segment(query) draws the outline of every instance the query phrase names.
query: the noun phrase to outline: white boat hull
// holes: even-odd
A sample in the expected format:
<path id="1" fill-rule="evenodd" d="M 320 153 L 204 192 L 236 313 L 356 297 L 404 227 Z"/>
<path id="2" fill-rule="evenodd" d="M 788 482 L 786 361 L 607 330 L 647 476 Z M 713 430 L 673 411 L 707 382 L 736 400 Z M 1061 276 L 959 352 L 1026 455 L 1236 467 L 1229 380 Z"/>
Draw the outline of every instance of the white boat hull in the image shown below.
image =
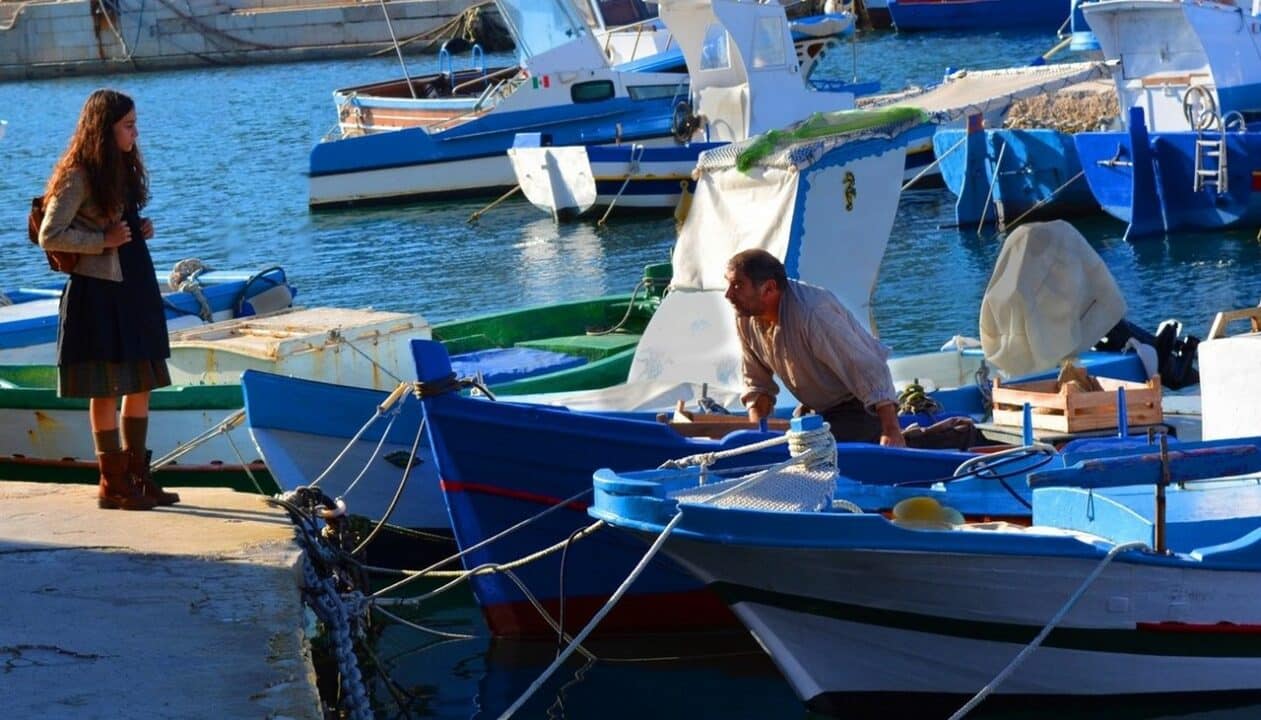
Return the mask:
<path id="1" fill-rule="evenodd" d="M 94 461 L 95 453 L 87 410 L 0 408 L 0 437 L 4 438 L 0 453 L 47 459 L 71 459 Z M 235 411 L 227 409 L 152 411 L 148 434 L 148 447 L 154 451 L 155 459 L 183 445 L 204 432 L 217 426 Z M 226 435 L 218 435 L 178 458 L 180 464 L 236 464 L 261 459 L 245 432 L 238 429 L 232 431 L 231 442 Z"/>
<path id="2" fill-rule="evenodd" d="M 673 539 L 666 550 L 719 590 L 770 654 L 803 700 L 820 704 L 830 696 L 855 693 L 909 693 L 969 697 L 991 682 L 1055 615 L 1100 561 L 1096 558 L 1039 557 L 788 548 L 738 547 Z M 1254 573 L 1159 567 L 1113 561 L 1048 639 L 996 690 L 996 694 L 1093 696 L 1254 690 L 1261 687 L 1261 657 L 1236 642 L 1243 638 L 1216 623 L 1234 623 L 1240 633 L 1254 632 L 1261 619 L 1261 577 Z"/>
<path id="3" fill-rule="evenodd" d="M 319 483 L 319 487 L 330 496 L 344 498 L 351 513 L 378 520 L 383 518 L 402 482 L 412 443 L 384 443 L 378 453 L 375 441 L 352 443 L 339 463 Z M 251 433 L 261 453 L 268 458 L 268 468 L 278 486 L 284 490 L 291 490 L 311 483 L 321 477 L 346 446 L 343 440 L 292 431 L 252 428 Z M 449 533 L 450 522 L 431 452 L 426 441 L 422 442 L 403 493 L 388 520 L 389 524 Z"/>
<path id="4" fill-rule="evenodd" d="M 502 153 L 489 157 L 459 159 L 311 177 L 309 184 L 309 205 L 314 206 L 344 204 L 370 200 L 378 202 L 392 198 L 402 199 L 420 196 L 438 197 L 442 195 L 485 194 L 515 186 L 517 182 L 507 155 Z"/>

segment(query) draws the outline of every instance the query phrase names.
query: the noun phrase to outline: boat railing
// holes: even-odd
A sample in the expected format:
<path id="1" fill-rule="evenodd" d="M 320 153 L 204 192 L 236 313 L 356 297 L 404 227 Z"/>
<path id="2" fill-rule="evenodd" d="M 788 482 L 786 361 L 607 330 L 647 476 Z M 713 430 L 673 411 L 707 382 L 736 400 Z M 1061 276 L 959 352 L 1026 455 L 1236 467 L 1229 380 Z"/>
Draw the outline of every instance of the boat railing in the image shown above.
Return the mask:
<path id="1" fill-rule="evenodd" d="M 448 41 L 444 41 L 439 50 L 438 57 L 438 73 L 447 77 L 451 77 L 454 75 L 453 64 L 453 60 L 451 54 L 447 48 Z"/>
<path id="2" fill-rule="evenodd" d="M 606 29 L 603 51 L 607 58 L 611 43 L 616 33 L 628 32 L 634 30 L 635 38 L 630 57 L 621 59 L 624 62 L 638 59 L 638 48 L 646 27 L 659 18 L 651 17 L 641 19 L 628 24 Z M 668 32 L 666 46 L 662 50 L 669 49 L 673 42 L 673 34 Z"/>
<path id="3" fill-rule="evenodd" d="M 485 113 L 487 104 L 493 104 L 511 93 L 519 83 L 520 79 L 515 77 L 509 77 L 487 87 L 469 110 L 436 123 L 430 126 L 430 131 L 441 131 L 457 125 Z M 519 68 L 506 68 L 503 70 L 519 70 Z M 484 81 L 480 77 L 477 81 Z"/>

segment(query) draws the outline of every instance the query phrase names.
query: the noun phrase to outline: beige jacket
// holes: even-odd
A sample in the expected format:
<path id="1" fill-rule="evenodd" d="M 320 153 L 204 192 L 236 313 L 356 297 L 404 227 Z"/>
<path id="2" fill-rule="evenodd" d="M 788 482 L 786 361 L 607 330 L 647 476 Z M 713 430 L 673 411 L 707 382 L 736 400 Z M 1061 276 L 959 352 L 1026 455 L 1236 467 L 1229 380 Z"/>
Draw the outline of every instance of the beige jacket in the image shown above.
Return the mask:
<path id="1" fill-rule="evenodd" d="M 80 169 L 72 172 L 65 187 L 45 198 L 45 214 L 39 232 L 39 245 L 46 250 L 66 251 L 81 254 L 72 273 L 119 282 L 123 279 L 116 248 L 105 248 L 105 228 L 119 219 L 120 213 L 108 214 L 102 211 L 90 197 L 85 175 Z"/>

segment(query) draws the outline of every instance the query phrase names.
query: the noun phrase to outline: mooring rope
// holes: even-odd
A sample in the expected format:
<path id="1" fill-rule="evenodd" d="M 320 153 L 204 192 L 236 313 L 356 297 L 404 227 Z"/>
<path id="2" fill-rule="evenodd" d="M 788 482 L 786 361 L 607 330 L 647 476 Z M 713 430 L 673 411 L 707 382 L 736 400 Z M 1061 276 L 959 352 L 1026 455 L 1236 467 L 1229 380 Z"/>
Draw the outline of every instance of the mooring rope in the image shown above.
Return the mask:
<path id="1" fill-rule="evenodd" d="M 1105 556 L 1063 606 L 1042 629 L 1036 637 L 991 681 L 970 700 L 950 717 L 950 720 L 961 720 L 986 698 L 996 690 L 1042 643 L 1050 633 L 1063 619 L 1116 556 L 1123 552 L 1134 550 L 1151 550 L 1147 543 L 1138 541 L 1115 545 Z"/>
<path id="2" fill-rule="evenodd" d="M 612 610 L 647 567 L 649 563 L 663 547 L 667 538 L 684 517 L 686 505 L 680 504 L 673 518 L 665 526 L 652 545 L 609 599 L 575 637 L 571 643 L 558 653 L 556 658 L 518 699 L 500 716 L 500 720 L 506 720 L 519 710 L 573 653 L 577 648 Z M 834 467 L 836 449 L 828 426 L 825 422 L 821 428 L 797 433 L 786 433 L 784 438 L 778 442 L 788 442 L 788 435 L 806 436 L 796 438 L 801 444 L 801 454 L 790 457 L 787 461 L 773 465 L 764 470 L 754 473 L 733 486 L 705 498 L 694 500 L 695 504 L 706 504 L 714 502 L 738 490 L 775 475 L 780 470 L 791 465 L 800 464 L 811 469 L 817 469 L 819 462 L 826 457 L 829 451 L 818 443 L 816 436 L 827 435 Z M 746 445 L 737 451 L 751 452 Z M 732 451 L 711 455 L 729 455 Z M 709 454 L 691 457 L 707 458 Z"/>
<path id="3" fill-rule="evenodd" d="M 230 414 L 217 424 L 200 433 L 156 460 L 151 465 L 151 469 L 155 470 L 167 465 L 220 434 L 227 434 L 241 423 L 245 418 L 245 409 L 239 409 Z"/>
<path id="4" fill-rule="evenodd" d="M 593 488 L 587 488 L 579 493 L 550 507 L 534 516 L 525 519 L 496 534 L 427 567 L 415 574 L 377 591 L 372 594 L 373 598 L 382 597 L 424 577 L 428 573 L 457 560 L 502 538 L 558 510 L 563 508 L 593 492 Z"/>

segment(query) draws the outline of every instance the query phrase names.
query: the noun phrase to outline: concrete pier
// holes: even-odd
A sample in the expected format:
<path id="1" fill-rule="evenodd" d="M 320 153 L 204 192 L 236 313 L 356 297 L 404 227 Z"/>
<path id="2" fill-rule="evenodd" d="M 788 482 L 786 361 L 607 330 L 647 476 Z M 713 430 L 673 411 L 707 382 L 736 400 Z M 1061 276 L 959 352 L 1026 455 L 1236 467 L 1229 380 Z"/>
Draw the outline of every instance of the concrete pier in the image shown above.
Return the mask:
<path id="1" fill-rule="evenodd" d="M 260 496 L 217 489 L 180 488 L 181 504 L 148 512 L 97 510 L 94 486 L 0 482 L 0 576 L 4 585 L 0 611 L 0 704 L 10 716 L 25 718 L 199 718 L 203 717 L 322 718 L 304 627 L 299 550 L 288 517 L 264 504 Z"/>
<path id="2" fill-rule="evenodd" d="M 157 0 L 0 0 L 0 81 L 60 76 L 347 57 L 365 57 L 379 51 L 392 51 L 391 29 L 407 51 L 419 50 L 425 43 L 408 43 L 409 39 L 439 30 L 469 6 L 472 0 L 389 0 L 384 4 L 359 0 L 203 0 L 191 3 Z"/>

